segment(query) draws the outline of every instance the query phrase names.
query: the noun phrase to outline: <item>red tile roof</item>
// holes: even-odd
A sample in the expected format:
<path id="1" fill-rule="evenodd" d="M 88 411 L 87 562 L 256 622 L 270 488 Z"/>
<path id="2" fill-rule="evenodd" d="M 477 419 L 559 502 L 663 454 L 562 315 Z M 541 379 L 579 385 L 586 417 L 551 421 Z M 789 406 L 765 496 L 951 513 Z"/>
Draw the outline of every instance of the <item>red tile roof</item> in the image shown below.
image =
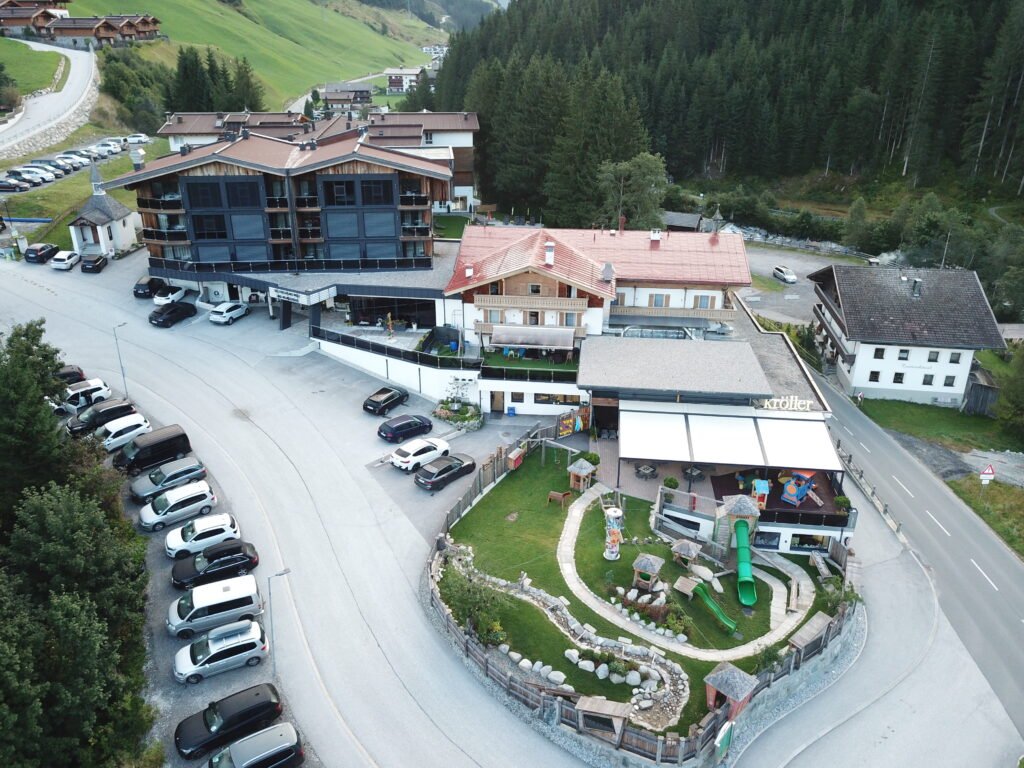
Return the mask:
<path id="1" fill-rule="evenodd" d="M 751 282 L 745 247 L 741 235 L 726 234 L 663 232 L 660 241 L 652 242 L 648 231 L 629 231 L 613 234 L 609 231 L 472 226 L 465 229 L 454 274 L 446 289 L 449 295 L 527 270 L 551 274 L 559 279 L 600 295 L 614 297 L 616 282 L 673 283 L 686 285 L 745 286 Z M 544 243 L 555 242 L 554 266 L 544 265 Z M 611 284 L 601 280 L 602 269 L 609 263 L 614 267 L 615 279 Z M 466 268 L 473 267 L 472 277 L 466 277 Z"/>

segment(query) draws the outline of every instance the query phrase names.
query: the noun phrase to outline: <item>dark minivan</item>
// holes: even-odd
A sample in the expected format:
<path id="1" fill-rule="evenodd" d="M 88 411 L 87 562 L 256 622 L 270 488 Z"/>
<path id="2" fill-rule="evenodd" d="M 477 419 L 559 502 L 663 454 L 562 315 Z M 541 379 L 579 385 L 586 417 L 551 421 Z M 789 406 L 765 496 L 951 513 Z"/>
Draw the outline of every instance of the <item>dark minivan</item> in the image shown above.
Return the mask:
<path id="1" fill-rule="evenodd" d="M 213 749 L 266 727 L 274 722 L 284 712 L 278 690 L 271 684 L 260 684 L 209 704 L 205 710 L 194 714 L 179 723 L 175 731 L 174 740 L 177 751 L 184 759 L 198 759 Z"/>
<path id="2" fill-rule="evenodd" d="M 74 437 L 83 435 L 95 430 L 113 420 L 136 413 L 135 405 L 124 399 L 111 399 L 96 403 L 68 421 L 66 427 L 68 434 Z"/>
<path id="3" fill-rule="evenodd" d="M 135 475 L 144 470 L 184 456 L 192 450 L 188 436 L 180 425 L 170 425 L 139 436 L 123 447 L 114 457 L 114 467 L 131 475 Z"/>

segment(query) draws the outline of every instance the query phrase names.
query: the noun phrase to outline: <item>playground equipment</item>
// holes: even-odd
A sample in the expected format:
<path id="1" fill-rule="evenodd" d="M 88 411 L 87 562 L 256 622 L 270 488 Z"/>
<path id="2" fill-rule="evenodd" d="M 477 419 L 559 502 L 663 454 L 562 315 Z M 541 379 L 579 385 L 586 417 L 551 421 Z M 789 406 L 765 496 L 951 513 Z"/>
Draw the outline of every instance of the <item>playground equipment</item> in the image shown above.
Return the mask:
<path id="1" fill-rule="evenodd" d="M 716 618 L 730 633 L 734 633 L 737 627 L 737 623 L 726 615 L 722 609 L 710 595 L 705 584 L 699 583 L 692 590 L 693 594 L 699 597 Z"/>
<path id="2" fill-rule="evenodd" d="M 783 485 L 782 501 L 786 502 L 798 507 L 811 492 L 813 487 L 813 481 L 814 471 L 806 470 L 793 470 L 791 478 Z"/>
<path id="3" fill-rule="evenodd" d="M 614 507 L 610 507 L 604 510 L 606 535 L 605 549 L 603 555 L 604 559 L 611 561 L 615 561 L 619 559 L 620 555 L 619 549 L 622 539 L 622 530 L 624 523 L 624 513 L 620 508 Z"/>
<path id="4" fill-rule="evenodd" d="M 735 529 L 737 560 L 737 589 L 740 603 L 748 607 L 753 606 L 757 600 L 756 586 L 754 582 L 751 563 L 749 531 L 749 522 L 745 519 L 737 519 L 735 525 Z"/>
<path id="5" fill-rule="evenodd" d="M 752 481 L 751 497 L 755 500 L 758 510 L 765 510 L 770 490 L 770 483 L 766 480 L 756 479 Z"/>

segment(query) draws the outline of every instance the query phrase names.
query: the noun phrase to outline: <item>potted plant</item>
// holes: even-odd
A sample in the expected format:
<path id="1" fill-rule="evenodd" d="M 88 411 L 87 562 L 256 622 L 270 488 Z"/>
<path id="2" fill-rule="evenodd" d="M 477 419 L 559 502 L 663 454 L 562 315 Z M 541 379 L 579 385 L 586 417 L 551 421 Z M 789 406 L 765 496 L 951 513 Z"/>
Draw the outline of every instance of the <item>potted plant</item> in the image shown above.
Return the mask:
<path id="1" fill-rule="evenodd" d="M 834 503 L 837 510 L 843 513 L 848 513 L 851 507 L 850 499 L 846 496 L 835 496 Z"/>
<path id="2" fill-rule="evenodd" d="M 662 483 L 663 487 L 673 490 L 678 489 L 679 485 L 679 480 L 672 476 L 667 476 Z M 663 496 L 665 503 L 671 503 L 674 498 L 674 494 L 670 493 L 664 493 Z"/>

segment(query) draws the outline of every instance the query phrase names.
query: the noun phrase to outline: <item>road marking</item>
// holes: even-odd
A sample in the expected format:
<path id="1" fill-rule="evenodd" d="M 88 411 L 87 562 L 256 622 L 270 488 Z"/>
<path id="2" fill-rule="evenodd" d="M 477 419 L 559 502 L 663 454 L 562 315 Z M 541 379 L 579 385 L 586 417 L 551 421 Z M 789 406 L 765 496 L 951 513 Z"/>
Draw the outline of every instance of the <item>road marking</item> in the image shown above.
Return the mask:
<path id="1" fill-rule="evenodd" d="M 853 435 L 853 433 L 849 428 L 844 425 L 841 425 L 845 431 L 846 431 L 851 435 Z"/>
<path id="2" fill-rule="evenodd" d="M 995 584 L 981 568 L 972 557 L 971 561 L 974 566 L 996 591 L 999 591 L 998 587 Z"/>
<path id="3" fill-rule="evenodd" d="M 861 447 L 865 449 L 870 455 L 871 451 L 863 442 L 858 441 Z"/>
<path id="4" fill-rule="evenodd" d="M 897 478 L 893 474 L 893 478 L 907 494 L 914 498 L 914 494 Z"/>
<path id="5" fill-rule="evenodd" d="M 947 536 L 951 536 L 948 530 L 927 510 L 925 510 L 926 514 L 934 521 Z"/>

